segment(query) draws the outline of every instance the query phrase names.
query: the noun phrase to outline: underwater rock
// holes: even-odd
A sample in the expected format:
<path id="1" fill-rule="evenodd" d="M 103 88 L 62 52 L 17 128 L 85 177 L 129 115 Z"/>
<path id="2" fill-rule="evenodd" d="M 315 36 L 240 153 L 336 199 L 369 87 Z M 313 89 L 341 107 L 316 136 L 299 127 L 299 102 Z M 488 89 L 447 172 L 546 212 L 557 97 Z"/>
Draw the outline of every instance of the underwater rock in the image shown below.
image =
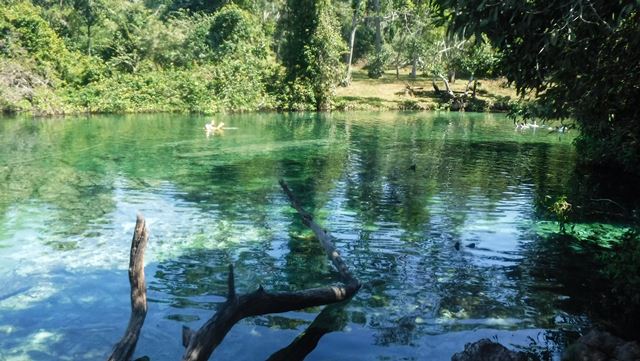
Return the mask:
<path id="1" fill-rule="evenodd" d="M 598 361 L 602 360 L 635 361 L 640 360 L 640 346 L 638 342 L 630 341 L 626 341 L 605 331 L 593 330 L 583 336 L 567 349 L 561 360 L 568 361 Z"/>
<path id="2" fill-rule="evenodd" d="M 493 342 L 488 339 L 481 339 L 481 340 L 471 343 L 466 344 L 463 352 L 456 353 L 452 356 L 451 361 L 525 361 L 529 360 L 526 354 L 509 350 L 501 344 Z"/>

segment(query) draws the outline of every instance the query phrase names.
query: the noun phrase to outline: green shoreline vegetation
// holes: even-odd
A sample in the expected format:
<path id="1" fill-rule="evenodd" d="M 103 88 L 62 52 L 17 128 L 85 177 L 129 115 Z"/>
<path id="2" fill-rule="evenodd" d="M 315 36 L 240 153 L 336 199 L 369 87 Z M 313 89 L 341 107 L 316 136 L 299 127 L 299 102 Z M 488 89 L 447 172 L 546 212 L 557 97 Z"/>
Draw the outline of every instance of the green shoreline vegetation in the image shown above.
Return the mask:
<path id="1" fill-rule="evenodd" d="M 264 4 L 236 2 L 230 4 L 166 3 L 85 0 L 65 1 L 5 1 L 0 3 L 0 110 L 4 113 L 27 113 L 37 115 L 92 113 L 188 112 L 203 113 L 255 111 L 344 110 L 424 110 L 447 109 L 449 104 L 432 90 L 417 98 L 406 93 L 406 85 L 411 84 L 431 90 L 431 75 L 440 72 L 449 74 L 452 88 L 463 87 L 467 82 L 450 78 L 456 72 L 468 77 L 474 69 L 486 76 L 494 72 L 495 54 L 490 48 L 466 44 L 443 56 L 438 53 L 452 44 L 446 40 L 444 25 L 436 25 L 435 15 L 425 12 L 422 17 L 424 34 L 401 34 L 401 21 L 387 25 L 384 43 L 380 51 L 384 56 L 383 70 L 373 77 L 367 60 L 378 56 L 371 33 L 371 15 L 358 27 L 363 36 L 356 37 L 353 44 L 354 61 L 362 65 L 350 72 L 349 86 L 337 87 L 337 83 L 345 83 L 344 58 L 349 49 L 345 38 L 353 11 L 369 12 L 373 9 L 352 9 L 349 3 L 307 1 L 271 2 L 271 9 Z M 505 111 L 511 99 L 517 98 L 514 90 L 506 88 L 507 96 L 484 89 L 483 83 L 507 83 L 503 80 L 482 80 L 480 84 L 477 106 L 468 109 L 476 111 Z M 405 45 L 408 40 L 421 43 L 419 51 Z M 385 11 L 417 11 L 421 9 L 399 7 Z M 470 64 L 478 53 L 483 50 L 480 64 Z M 406 67 L 413 60 L 429 63 Z M 403 71 L 390 70 L 393 66 Z"/>
<path id="2" fill-rule="evenodd" d="M 0 0 L 0 114 L 55 115 L 87 113 L 142 113 L 163 112 L 209 114 L 227 112 L 293 111 L 422 110 L 508 112 L 518 127 L 540 127 L 539 121 L 555 121 L 549 133 L 575 128 L 576 170 L 570 194 L 551 194 L 541 189 L 539 197 L 549 197 L 541 218 L 554 219 L 561 226 L 555 231 L 556 222 L 540 231 L 541 236 L 584 265 L 592 261 L 608 295 L 600 301 L 607 321 L 616 321 L 620 334 L 640 338 L 630 321 L 637 319 L 640 308 L 640 217 L 637 188 L 640 165 L 640 1 L 610 0 L 544 0 L 508 0 L 491 3 L 483 0 L 109 0 Z M 620 232 L 584 222 L 617 217 L 632 225 Z M 631 205 L 624 207 L 607 195 L 618 191 Z"/>
<path id="3" fill-rule="evenodd" d="M 585 9 L 578 0 L 575 7 L 558 0 L 548 4 L 511 0 L 503 7 L 480 0 L 350 0 L 264 0 L 258 1 L 236 0 L 0 0 L 0 112 L 42 115 L 87 113 L 298 111 L 356 110 L 438 110 L 505 111 L 519 121 L 574 119 L 581 136 L 575 142 L 583 159 L 588 163 L 617 167 L 636 174 L 640 173 L 640 111 L 634 101 L 640 98 L 640 64 L 640 3 L 621 1 L 596 3 Z"/>

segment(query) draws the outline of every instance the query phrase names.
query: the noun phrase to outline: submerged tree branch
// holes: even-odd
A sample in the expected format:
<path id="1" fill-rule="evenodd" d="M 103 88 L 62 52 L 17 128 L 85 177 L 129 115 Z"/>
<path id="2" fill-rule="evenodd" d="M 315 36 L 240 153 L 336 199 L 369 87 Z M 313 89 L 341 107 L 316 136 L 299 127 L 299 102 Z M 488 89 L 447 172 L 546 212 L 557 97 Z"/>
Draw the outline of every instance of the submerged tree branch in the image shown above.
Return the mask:
<path id="1" fill-rule="evenodd" d="M 127 328 L 123 337 L 114 347 L 108 361 L 126 361 L 130 360 L 136 347 L 141 328 L 143 326 L 147 311 L 146 291 L 144 269 L 144 254 L 148 239 L 148 231 L 144 217 L 138 213 L 130 253 L 130 260 L 128 273 L 131 290 L 131 316 Z"/>
<path id="2" fill-rule="evenodd" d="M 183 344 L 186 348 L 182 359 L 186 361 L 202 361 L 207 360 L 236 322 L 244 318 L 272 313 L 279 313 L 311 307 L 337 303 L 353 297 L 360 287 L 360 283 L 350 272 L 346 264 L 334 246 L 329 234 L 313 221 L 313 217 L 299 205 L 295 197 L 284 181 L 280 179 L 280 184 L 294 207 L 302 217 L 303 223 L 312 229 L 325 251 L 345 282 L 345 286 L 333 286 L 290 292 L 269 292 L 260 287 L 256 291 L 243 295 L 237 295 L 234 285 L 233 269 L 231 265 L 228 280 L 228 299 L 218 310 L 198 331 L 194 332 L 187 327 L 183 327 Z"/>

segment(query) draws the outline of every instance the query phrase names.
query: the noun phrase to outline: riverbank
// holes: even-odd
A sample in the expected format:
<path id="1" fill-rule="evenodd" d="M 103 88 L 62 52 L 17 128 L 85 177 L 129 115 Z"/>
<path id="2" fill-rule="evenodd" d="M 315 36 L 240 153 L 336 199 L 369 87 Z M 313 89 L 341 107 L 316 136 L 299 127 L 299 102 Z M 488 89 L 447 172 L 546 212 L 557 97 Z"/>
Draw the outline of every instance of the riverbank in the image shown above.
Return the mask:
<path id="1" fill-rule="evenodd" d="M 367 76 L 367 70 L 356 68 L 353 72 L 353 82 L 347 87 L 339 87 L 336 92 L 336 96 L 333 109 L 346 111 L 357 110 L 449 110 L 451 104 L 434 90 L 431 77 L 419 76 L 415 79 L 411 79 L 409 71 L 402 71 L 397 77 L 394 70 L 388 70 L 382 78 L 372 79 Z M 478 79 L 476 87 L 476 98 L 469 100 L 466 110 L 478 112 L 504 112 L 509 110 L 511 104 L 517 97 L 515 89 L 507 86 L 506 79 L 499 78 L 495 79 Z M 454 92 L 464 92 L 469 79 L 459 79 L 449 85 Z M 437 79 L 436 84 L 442 91 L 446 88 L 443 81 Z"/>
<path id="2" fill-rule="evenodd" d="M 38 116 L 109 113 L 113 114 L 136 113 L 194 113 L 207 114 L 233 112 L 280 111 L 278 96 L 264 92 L 259 93 L 257 99 L 247 99 L 241 89 L 235 89 L 232 93 L 244 95 L 219 95 L 210 89 L 210 83 L 215 81 L 215 74 L 207 66 L 195 71 L 176 70 L 168 71 L 156 71 L 134 74 L 120 74 L 91 83 L 85 87 L 55 86 L 42 82 L 32 81 L 35 73 L 23 68 L 17 68 L 8 76 L 0 76 L 6 86 L 0 93 L 0 114 L 30 114 Z M 337 111 L 450 110 L 452 102 L 434 91 L 431 77 L 419 76 L 415 79 L 411 79 L 408 71 L 403 71 L 397 78 L 394 71 L 387 71 L 382 78 L 370 80 L 365 69 L 355 68 L 353 74 L 353 81 L 348 87 L 337 87 L 331 109 Z M 505 79 L 482 79 L 477 82 L 476 98 L 468 99 L 465 110 L 477 112 L 507 112 L 517 95 L 514 88 L 507 87 Z M 465 78 L 449 84 L 454 92 L 464 92 L 468 82 Z M 439 80 L 435 84 L 441 89 L 445 89 L 445 83 Z M 11 84 L 27 84 L 14 90 Z"/>

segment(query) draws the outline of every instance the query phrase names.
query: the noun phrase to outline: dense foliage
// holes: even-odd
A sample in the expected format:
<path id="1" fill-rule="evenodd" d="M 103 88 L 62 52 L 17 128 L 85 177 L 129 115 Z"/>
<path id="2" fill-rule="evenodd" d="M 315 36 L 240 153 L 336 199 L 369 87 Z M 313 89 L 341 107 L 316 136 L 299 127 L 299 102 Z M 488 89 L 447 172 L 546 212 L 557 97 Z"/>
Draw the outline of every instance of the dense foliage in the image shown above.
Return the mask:
<path id="1" fill-rule="evenodd" d="M 33 113 L 182 111 L 199 112 L 266 110 L 327 110 L 332 108 L 335 87 L 339 84 L 349 84 L 351 64 L 367 65 L 371 77 L 383 77 L 387 70 L 411 66 L 411 76 L 449 74 L 494 76 L 493 51 L 490 47 L 477 47 L 472 41 L 448 37 L 437 4 L 431 1 L 334 0 L 279 0 L 244 1 L 156 0 L 136 1 L 114 0 L 2 0 L 0 4 L 0 107 L 3 112 L 29 111 Z M 346 73 L 343 61 L 349 60 Z"/>
<path id="2" fill-rule="evenodd" d="M 343 50 L 343 43 L 338 33 L 330 2 L 326 0 L 317 1 L 305 0 L 288 0 L 284 19 L 286 34 L 282 55 L 283 62 L 286 68 L 284 101 L 288 108 L 297 109 L 305 109 L 304 104 L 314 104 L 316 110 L 329 110 L 333 90 L 339 79 L 339 57 Z"/>
<path id="3" fill-rule="evenodd" d="M 29 111 L 33 113 L 105 112 L 188 111 L 194 112 L 239 111 L 277 108 L 273 87 L 273 79 L 281 73 L 267 35 L 275 27 L 239 6 L 232 4 L 221 7 L 212 14 L 177 11 L 159 11 L 142 3 L 113 1 L 108 4 L 92 0 L 81 0 L 71 3 L 41 1 L 41 7 L 29 1 L 0 2 L 0 107 L 3 112 Z"/>
<path id="4" fill-rule="evenodd" d="M 595 1 L 534 1 L 512 0 L 493 4 L 482 0 L 444 0 L 445 5 L 455 9 L 450 19 L 457 34 L 465 35 L 474 34 L 479 38 L 483 33 L 499 51 L 501 56 L 500 69 L 516 86 L 522 94 L 534 90 L 538 95 L 533 115 L 549 118 L 574 117 L 578 122 L 582 135 L 577 144 L 585 159 L 604 165 L 620 164 L 630 171 L 640 170 L 640 113 L 636 101 L 640 96 L 640 62 L 640 6 L 638 2 L 601 0 Z"/>

